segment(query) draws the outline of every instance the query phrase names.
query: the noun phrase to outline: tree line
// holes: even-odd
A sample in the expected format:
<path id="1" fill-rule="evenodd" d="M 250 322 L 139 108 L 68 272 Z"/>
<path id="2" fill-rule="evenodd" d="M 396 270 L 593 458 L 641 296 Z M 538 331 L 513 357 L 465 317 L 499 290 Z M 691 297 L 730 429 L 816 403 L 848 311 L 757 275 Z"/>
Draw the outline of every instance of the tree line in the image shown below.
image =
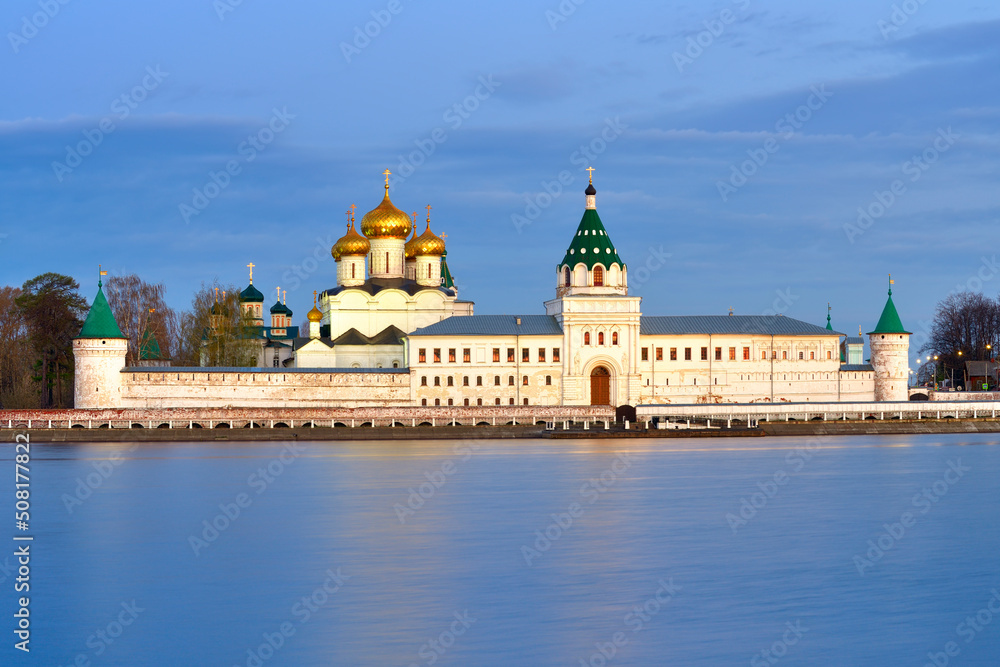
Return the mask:
<path id="1" fill-rule="evenodd" d="M 1000 297 L 992 298 L 978 292 L 967 291 L 952 294 L 938 303 L 927 342 L 917 353 L 939 357 L 936 361 L 931 361 L 921 366 L 919 381 L 923 382 L 947 379 L 953 370 L 957 381 L 964 376 L 965 362 L 992 359 L 1000 342 Z"/>
<path id="2" fill-rule="evenodd" d="M 73 408 L 74 364 L 72 341 L 80 332 L 92 301 L 80 293 L 79 283 L 72 277 L 50 272 L 32 278 L 19 287 L 0 286 L 0 409 Z M 103 289 L 122 334 L 129 340 L 125 366 L 139 366 L 143 339 L 149 334 L 157 341 L 161 357 L 174 366 L 223 366 L 250 367 L 256 365 L 259 342 L 255 340 L 252 322 L 240 309 L 238 287 L 214 282 L 200 285 L 188 310 L 177 312 L 165 303 L 165 285 L 148 283 L 135 274 L 111 275 L 105 279 Z"/>

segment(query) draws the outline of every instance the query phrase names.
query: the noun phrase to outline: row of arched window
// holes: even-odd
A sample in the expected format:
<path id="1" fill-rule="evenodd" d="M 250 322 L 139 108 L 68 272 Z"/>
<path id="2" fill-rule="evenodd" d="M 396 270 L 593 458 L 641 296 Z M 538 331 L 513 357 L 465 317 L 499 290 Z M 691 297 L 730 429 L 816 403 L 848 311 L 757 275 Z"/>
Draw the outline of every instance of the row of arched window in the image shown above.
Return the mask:
<path id="1" fill-rule="evenodd" d="M 606 343 L 605 332 L 597 332 L 597 346 L 604 346 Z M 611 346 L 619 346 L 619 336 L 618 332 L 612 332 L 611 337 Z M 590 346 L 592 343 L 592 339 L 591 332 L 584 332 L 584 346 Z"/>
<path id="2" fill-rule="evenodd" d="M 471 406 L 471 402 L 469 398 L 463 398 L 463 405 L 467 407 Z M 442 404 L 441 399 L 439 398 L 434 400 L 433 406 L 441 406 Z M 446 402 L 447 406 L 454 406 L 454 399 L 448 398 Z M 494 405 L 498 406 L 502 404 L 501 398 L 497 397 L 494 402 Z M 429 406 L 428 399 L 424 398 L 421 402 L 421 406 Z M 478 406 L 483 406 L 484 402 L 482 398 L 478 398 L 476 404 Z M 523 406 L 529 406 L 529 398 L 524 398 L 522 402 Z M 515 398 L 509 398 L 509 405 L 515 405 Z"/>

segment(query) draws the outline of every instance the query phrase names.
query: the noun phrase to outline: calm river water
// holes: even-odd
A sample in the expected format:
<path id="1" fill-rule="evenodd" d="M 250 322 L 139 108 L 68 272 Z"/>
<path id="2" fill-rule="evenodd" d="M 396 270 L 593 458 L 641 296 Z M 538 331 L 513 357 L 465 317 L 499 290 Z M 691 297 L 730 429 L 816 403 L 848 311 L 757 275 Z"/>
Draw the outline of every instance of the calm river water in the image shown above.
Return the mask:
<path id="1" fill-rule="evenodd" d="M 376 665 L 928 665 L 999 665 L 1000 654 L 1000 436 L 525 441 L 434 441 L 100 445 L 32 445 L 31 654 L 14 650 L 13 446 L 4 449 L 0 468 L 0 507 L 7 508 L 0 564 L 4 625 L 0 664 L 169 666 Z"/>

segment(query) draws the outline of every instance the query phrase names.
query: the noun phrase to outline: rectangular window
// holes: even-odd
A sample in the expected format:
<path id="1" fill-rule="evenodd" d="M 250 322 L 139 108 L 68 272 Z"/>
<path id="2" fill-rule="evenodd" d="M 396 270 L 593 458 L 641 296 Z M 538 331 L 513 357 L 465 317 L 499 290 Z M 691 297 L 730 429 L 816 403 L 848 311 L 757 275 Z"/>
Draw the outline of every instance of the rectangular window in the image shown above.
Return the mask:
<path id="1" fill-rule="evenodd" d="M 560 362 L 560 348 L 553 348 L 552 357 L 553 362 Z"/>
<path id="2" fill-rule="evenodd" d="M 642 349 L 641 347 L 641 360 L 643 361 L 647 361 L 649 360 L 648 349 L 647 347 L 643 347 Z"/>
<path id="3" fill-rule="evenodd" d="M 467 376 L 463 376 L 463 386 L 469 386 L 469 377 Z"/>
<path id="4" fill-rule="evenodd" d="M 816 352 L 812 351 L 810 353 L 810 360 L 815 360 L 815 353 Z"/>
<path id="5" fill-rule="evenodd" d="M 832 351 L 827 350 L 827 359 L 830 360 L 832 359 Z"/>
<path id="6" fill-rule="evenodd" d="M 800 351 L 798 354 L 798 358 L 799 360 L 803 360 L 804 358 L 804 352 Z"/>
<path id="7" fill-rule="evenodd" d="M 483 377 L 481 376 L 477 376 L 477 381 L 476 386 L 483 386 Z"/>
<path id="8" fill-rule="evenodd" d="M 743 347 L 743 360 L 749 361 L 750 359 L 750 347 Z"/>
<path id="9" fill-rule="evenodd" d="M 729 360 L 731 361 L 735 361 L 737 357 L 736 356 L 736 348 L 734 347 L 730 347 L 729 350 Z"/>
<path id="10" fill-rule="evenodd" d="M 783 350 L 782 355 L 783 360 L 787 360 L 788 358 L 788 352 Z"/>
<path id="11" fill-rule="evenodd" d="M 685 348 L 685 360 L 688 361 L 692 360 L 692 348 L 688 347 L 689 348 Z"/>
<path id="12" fill-rule="evenodd" d="M 701 360 L 703 361 L 707 361 L 708 359 L 708 348 L 706 347 L 702 347 L 701 350 Z"/>
<path id="13" fill-rule="evenodd" d="M 471 363 L 471 350 L 470 348 L 466 348 L 464 349 L 463 350 L 463 362 L 466 363 Z"/>
<path id="14" fill-rule="evenodd" d="M 500 349 L 498 348 L 493 348 L 493 362 L 495 363 L 499 363 L 500 361 Z"/>
<path id="15" fill-rule="evenodd" d="M 538 351 L 538 362 L 543 364 L 546 360 L 546 349 L 544 348 L 539 348 Z"/>
<path id="16" fill-rule="evenodd" d="M 418 351 L 418 359 L 419 363 L 426 363 L 426 349 L 421 347 Z"/>
<path id="17" fill-rule="evenodd" d="M 437 387 L 441 386 L 440 383 L 440 378 L 439 376 L 435 376 L 434 379 L 434 386 L 438 386 Z"/>
<path id="18" fill-rule="evenodd" d="M 456 349 L 452 348 L 450 349 L 449 350 L 449 363 L 455 363 L 457 359 L 456 356 Z"/>
<path id="19" fill-rule="evenodd" d="M 522 363 L 528 363 L 530 360 L 530 352 L 529 348 L 522 348 Z"/>
<path id="20" fill-rule="evenodd" d="M 766 350 L 762 350 L 761 353 L 761 358 L 762 360 L 766 360 L 767 358 L 767 354 Z"/>
<path id="21" fill-rule="evenodd" d="M 434 363 L 440 363 L 441 361 L 441 349 L 439 348 L 434 348 L 433 353 L 433 359 Z"/>
<path id="22" fill-rule="evenodd" d="M 722 359 L 722 348 L 720 347 L 716 347 L 715 350 L 715 360 L 717 361 L 721 361 Z"/>
<path id="23" fill-rule="evenodd" d="M 515 349 L 513 348 L 507 348 L 507 360 L 510 364 L 515 362 Z"/>

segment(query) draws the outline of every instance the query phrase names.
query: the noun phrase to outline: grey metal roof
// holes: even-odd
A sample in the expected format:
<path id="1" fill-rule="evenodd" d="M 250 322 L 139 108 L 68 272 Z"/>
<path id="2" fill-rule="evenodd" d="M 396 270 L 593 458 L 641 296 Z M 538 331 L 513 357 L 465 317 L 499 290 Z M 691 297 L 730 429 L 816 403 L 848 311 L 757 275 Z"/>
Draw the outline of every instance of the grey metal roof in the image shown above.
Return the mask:
<path id="1" fill-rule="evenodd" d="M 848 336 L 845 342 L 848 344 L 864 344 L 864 338 L 857 336 Z"/>
<path id="2" fill-rule="evenodd" d="M 435 324 L 417 330 L 409 335 L 412 337 L 426 335 L 507 335 L 511 336 L 554 335 L 562 335 L 563 331 L 554 317 L 545 315 L 480 315 L 476 316 L 453 316 Z M 517 325 L 517 318 L 521 319 L 521 324 Z"/>
<path id="3" fill-rule="evenodd" d="M 873 365 L 869 364 L 842 364 L 840 367 L 840 371 L 853 372 L 874 371 Z"/>
<path id="4" fill-rule="evenodd" d="M 839 336 L 844 334 L 788 317 L 760 315 L 752 316 L 722 316 L 642 316 L 640 330 L 641 335 L 725 334 L 774 335 L 808 335 Z"/>

